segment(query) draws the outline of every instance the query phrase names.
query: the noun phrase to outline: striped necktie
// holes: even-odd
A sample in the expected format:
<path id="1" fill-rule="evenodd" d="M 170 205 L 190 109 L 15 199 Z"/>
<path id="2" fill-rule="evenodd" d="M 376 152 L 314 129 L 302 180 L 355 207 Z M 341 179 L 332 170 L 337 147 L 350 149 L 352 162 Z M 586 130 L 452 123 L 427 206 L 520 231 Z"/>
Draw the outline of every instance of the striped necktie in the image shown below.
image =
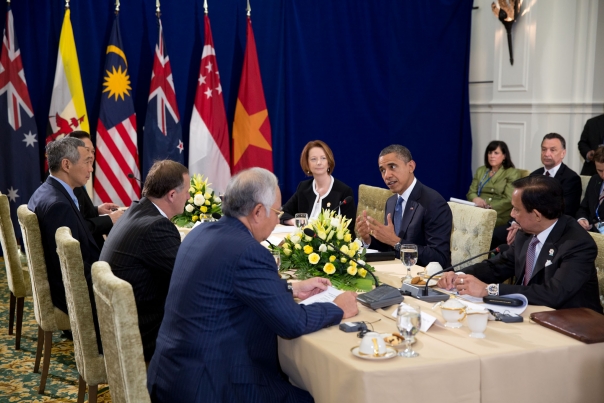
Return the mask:
<path id="1" fill-rule="evenodd" d="M 524 279 L 523 283 L 526 287 L 530 281 L 535 263 L 535 259 L 536 245 L 540 242 L 536 236 L 533 236 L 528 248 L 527 253 Z"/>
<path id="2" fill-rule="evenodd" d="M 398 234 L 401 229 L 402 221 L 402 215 L 403 213 L 402 208 L 402 204 L 404 200 L 402 196 L 399 196 L 396 203 L 393 220 L 395 234 L 399 235 Z"/>

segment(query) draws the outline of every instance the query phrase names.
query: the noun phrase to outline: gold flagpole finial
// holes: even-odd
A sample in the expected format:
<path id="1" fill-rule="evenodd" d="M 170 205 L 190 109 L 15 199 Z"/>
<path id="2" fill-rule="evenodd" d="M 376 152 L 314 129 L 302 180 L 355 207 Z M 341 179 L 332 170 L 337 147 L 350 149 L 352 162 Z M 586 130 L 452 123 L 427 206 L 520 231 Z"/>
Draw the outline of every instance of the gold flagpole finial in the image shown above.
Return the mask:
<path id="1" fill-rule="evenodd" d="M 160 12 L 160 0 L 156 0 L 156 13 L 159 18 Z"/>
<path id="2" fill-rule="evenodd" d="M 69 2 L 70 4 L 70 0 L 66 0 L 65 7 L 67 9 L 71 8 L 70 7 Z"/>
<path id="3" fill-rule="evenodd" d="M 247 16 L 250 17 L 251 15 L 251 8 L 249 0 L 247 0 Z"/>
<path id="4" fill-rule="evenodd" d="M 208 7 L 207 0 L 204 0 L 204 12 L 207 16 L 208 12 Z"/>
<path id="5" fill-rule="evenodd" d="M 120 4 L 120 0 L 116 0 L 116 1 L 115 5 L 116 3 L 115 12 L 118 13 L 119 13 Z"/>

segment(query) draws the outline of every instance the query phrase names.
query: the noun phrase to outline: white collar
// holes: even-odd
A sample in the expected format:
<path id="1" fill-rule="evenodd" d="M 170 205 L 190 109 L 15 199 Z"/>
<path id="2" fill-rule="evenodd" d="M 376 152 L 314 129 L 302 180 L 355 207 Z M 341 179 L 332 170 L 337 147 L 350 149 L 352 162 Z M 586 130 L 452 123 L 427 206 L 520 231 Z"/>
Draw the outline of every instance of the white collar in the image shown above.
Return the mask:
<path id="1" fill-rule="evenodd" d="M 157 208 L 161 215 L 165 217 L 165 218 L 169 218 L 168 217 L 159 206 L 152 202 L 155 207 Z"/>
<path id="2" fill-rule="evenodd" d="M 544 176 L 546 172 L 549 172 L 551 177 L 555 177 L 556 174 L 560 167 L 562 163 L 561 161 L 560 164 L 559 164 L 554 167 L 550 169 L 549 170 L 544 167 Z"/>
<path id="3" fill-rule="evenodd" d="M 411 193 L 413 190 L 417 182 L 417 178 L 414 178 L 414 179 L 411 185 L 401 194 L 398 196 L 400 197 L 402 196 L 405 201 L 408 201 Z"/>

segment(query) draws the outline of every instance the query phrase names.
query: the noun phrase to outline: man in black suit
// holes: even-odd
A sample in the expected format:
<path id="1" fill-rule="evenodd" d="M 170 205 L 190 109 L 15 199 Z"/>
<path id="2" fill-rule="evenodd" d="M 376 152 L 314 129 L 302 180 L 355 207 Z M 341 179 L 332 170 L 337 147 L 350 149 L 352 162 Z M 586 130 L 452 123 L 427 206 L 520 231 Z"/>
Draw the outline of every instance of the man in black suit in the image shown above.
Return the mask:
<path id="1" fill-rule="evenodd" d="M 602 208 L 602 203 L 604 199 L 602 192 L 602 188 L 604 176 L 604 146 L 598 148 L 593 155 L 592 159 L 595 164 L 597 174 L 592 176 L 587 186 L 584 198 L 576 215 L 578 223 L 586 230 L 596 232 L 600 232 L 596 226 L 597 223 L 604 221 L 604 208 Z"/>
<path id="2" fill-rule="evenodd" d="M 593 159 L 594 152 L 599 146 L 604 145 L 604 115 L 601 115 L 588 119 L 584 127 L 578 146 L 580 153 L 585 160 L 583 167 L 581 171 L 581 175 L 587 175 L 591 176 L 596 174 L 596 168 Z"/>
<path id="3" fill-rule="evenodd" d="M 552 177 L 558 181 L 562 187 L 563 191 L 564 205 L 564 214 L 574 217 L 579 207 L 582 190 L 581 180 L 578 174 L 571 169 L 562 162 L 566 154 L 566 141 L 559 133 L 549 133 L 544 136 L 541 146 L 541 161 L 544 166 L 532 172 L 529 176 L 548 176 Z M 490 248 L 494 248 L 504 243 L 511 244 L 513 241 L 516 233 L 520 227 L 515 221 L 508 224 L 495 228 Z"/>
<path id="4" fill-rule="evenodd" d="M 60 227 L 66 226 L 70 228 L 73 237 L 79 241 L 84 265 L 84 274 L 89 286 L 90 295 L 92 296 L 91 279 L 91 265 L 99 259 L 99 250 L 79 210 L 77 200 L 74 194 L 73 189 L 84 185 L 88 180 L 92 171 L 92 155 L 81 140 L 67 137 L 48 144 L 46 149 L 50 174 L 46 180 L 34 193 L 28 203 L 28 209 L 35 213 L 39 222 L 52 301 L 56 307 L 67 313 L 67 305 L 55 237 L 56 230 Z M 90 298 L 93 309 L 93 314 L 96 318 L 96 311 L 94 307 L 94 298 Z"/>
<path id="5" fill-rule="evenodd" d="M 438 262 L 443 267 L 449 267 L 451 258 L 450 247 L 450 241 L 452 225 L 452 213 L 450 207 L 439 193 L 418 181 L 414 175 L 415 165 L 410 152 L 407 148 L 401 145 L 391 145 L 382 150 L 378 159 L 378 165 L 384 181 L 390 190 L 395 194 L 386 201 L 384 224 L 370 216 L 364 211 L 358 216 L 356 221 L 357 235 L 371 248 L 383 251 L 394 250 L 398 256 L 402 244 L 416 244 L 418 248 L 418 265 L 424 266 L 431 262 Z"/>
<path id="6" fill-rule="evenodd" d="M 595 240 L 571 217 L 563 214 L 563 205 L 562 188 L 557 180 L 540 175 L 520 179 L 512 183 L 515 189 L 512 196 L 512 217 L 523 227 L 508 250 L 486 261 L 464 268 L 462 273 L 446 272 L 438 282 L 439 286 L 448 289 L 455 289 L 462 295 L 478 297 L 519 293 L 527 297 L 529 304 L 546 306 L 556 309 L 583 307 L 602 313 L 602 307 L 599 300 L 598 281 L 594 262 L 598 252 Z M 514 276 L 516 282 L 509 284 L 502 283 Z"/>
<path id="7" fill-rule="evenodd" d="M 114 226 L 106 240 L 100 259 L 109 263 L 114 274 L 132 285 L 137 308 L 139 326 L 144 349 L 145 360 L 150 361 L 155 349 L 156 339 L 163 317 L 165 303 L 175 259 L 181 242 L 180 236 L 176 226 L 169 220 L 174 216 L 183 212 L 186 202 L 189 198 L 189 190 L 190 178 L 186 167 L 179 163 L 169 160 L 155 162 L 147 176 L 142 193 L 144 197 L 138 202 L 134 202 L 119 221 Z"/>

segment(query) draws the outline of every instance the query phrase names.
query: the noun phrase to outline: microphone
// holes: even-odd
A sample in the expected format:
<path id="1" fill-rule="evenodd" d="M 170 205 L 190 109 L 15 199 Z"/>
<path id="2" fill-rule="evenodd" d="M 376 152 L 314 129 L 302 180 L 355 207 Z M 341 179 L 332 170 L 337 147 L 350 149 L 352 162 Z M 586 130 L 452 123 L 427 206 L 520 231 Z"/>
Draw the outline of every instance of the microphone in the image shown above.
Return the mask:
<path id="1" fill-rule="evenodd" d="M 465 260 L 454 265 L 452 265 L 442 270 L 437 272 L 430 276 L 426 282 L 425 288 L 422 293 L 423 296 L 427 296 L 429 292 L 429 288 L 428 286 L 430 281 L 433 277 L 437 275 L 451 270 L 458 266 L 468 262 L 476 258 L 487 254 L 494 253 L 500 253 L 504 252 L 509 249 L 509 245 L 503 244 L 493 249 L 486 252 L 484 252 Z"/>
<path id="2" fill-rule="evenodd" d="M 222 216 L 222 215 L 216 212 L 211 214 L 212 218 L 214 218 L 216 220 L 220 220 Z"/>
<path id="3" fill-rule="evenodd" d="M 128 178 L 137 180 L 142 186 L 142 181 L 138 178 L 131 172 L 132 173 L 128 173 L 127 176 Z"/>
<path id="4" fill-rule="evenodd" d="M 339 203 L 338 207 L 340 207 L 344 205 L 353 203 L 354 200 L 352 196 L 347 196 L 344 200 Z"/>
<path id="5" fill-rule="evenodd" d="M 342 252 L 339 248 L 332 244 L 328 242 L 323 243 L 331 247 L 340 254 L 347 257 L 350 260 L 356 263 L 358 267 L 364 268 L 374 279 L 376 289 L 380 284 L 377 278 L 371 270 L 365 268 L 365 264 L 361 264 L 356 260 L 350 257 L 346 254 Z M 303 232 L 306 235 L 314 238 L 316 235 L 315 231 L 310 228 L 305 228 Z M 352 199 L 352 196 L 348 196 L 344 201 L 345 202 L 348 198 Z"/>

